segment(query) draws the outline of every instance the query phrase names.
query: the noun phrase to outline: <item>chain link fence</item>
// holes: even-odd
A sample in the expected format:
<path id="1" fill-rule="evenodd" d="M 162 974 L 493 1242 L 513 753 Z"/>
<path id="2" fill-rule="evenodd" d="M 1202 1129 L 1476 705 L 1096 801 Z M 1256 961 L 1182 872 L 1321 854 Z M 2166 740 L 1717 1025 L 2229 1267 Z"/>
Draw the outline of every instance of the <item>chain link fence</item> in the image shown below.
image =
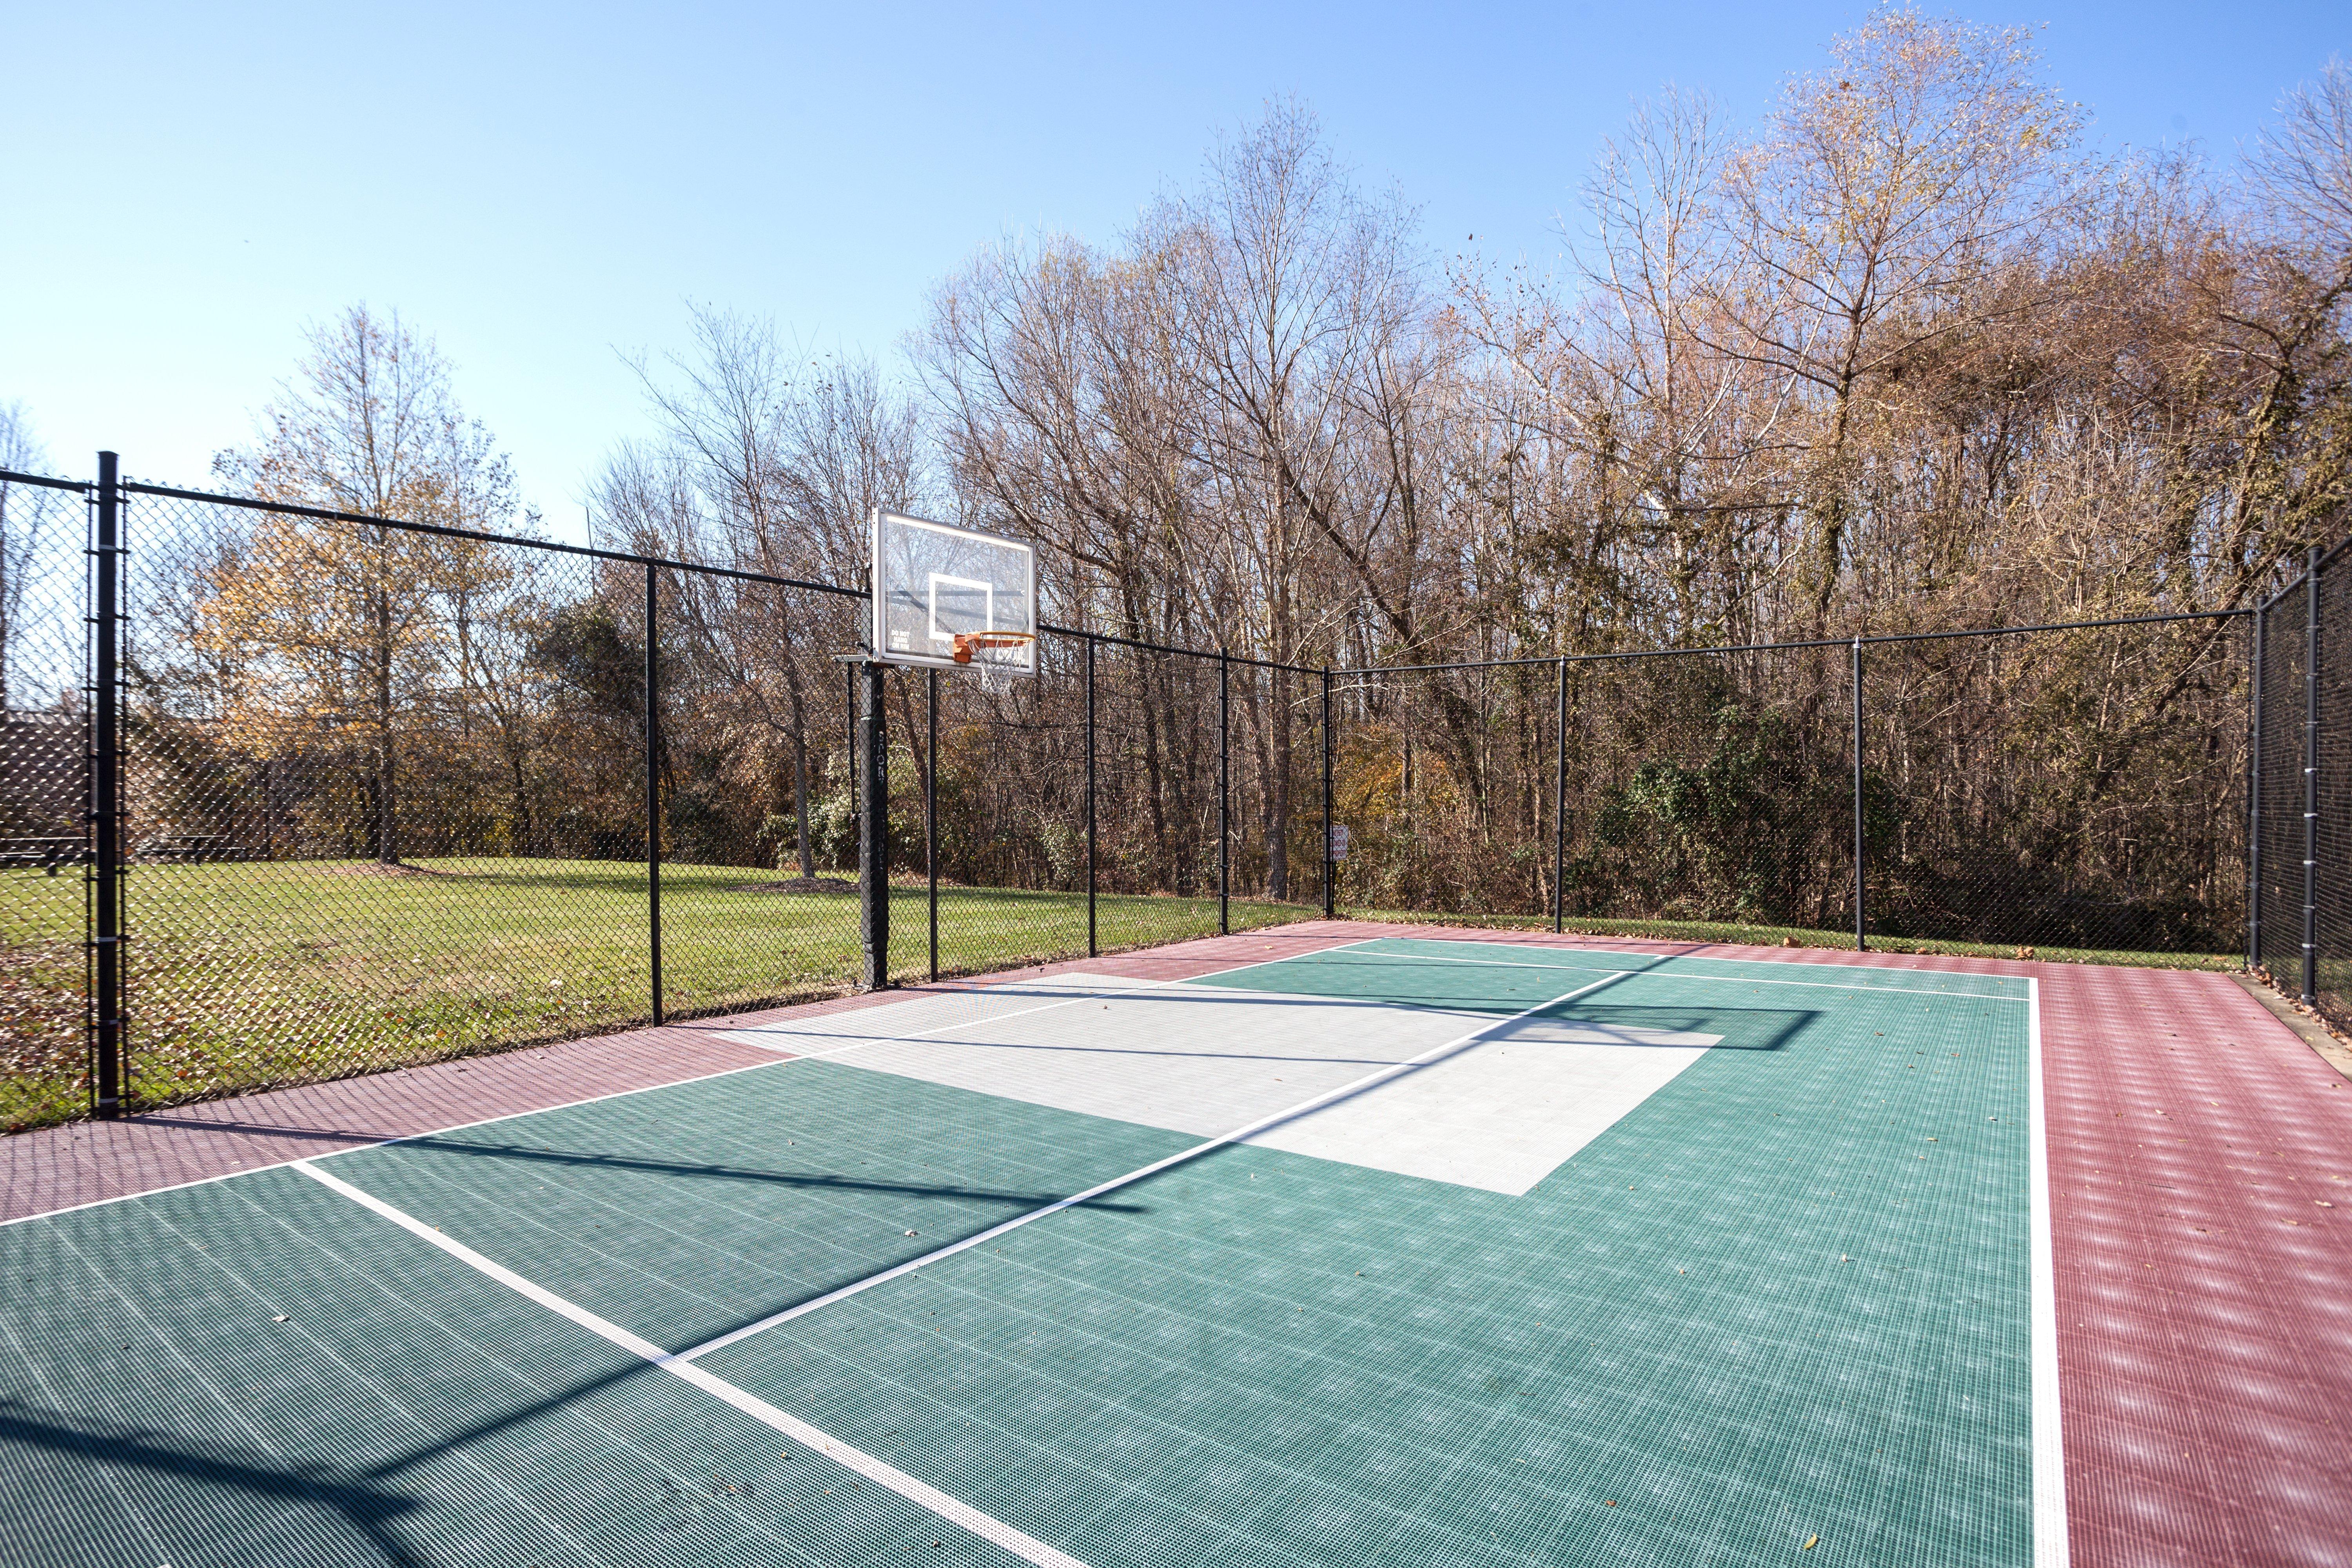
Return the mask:
<path id="1" fill-rule="evenodd" d="M 1877 644 L 1864 650 L 1864 823 L 1867 930 L 1885 936 L 2103 954 L 2228 955 L 2242 950 L 2245 928 L 2244 842 L 2249 655 L 2242 619 L 2220 617 Z"/>
<path id="2" fill-rule="evenodd" d="M 124 1105 L 151 1106 L 840 993 L 861 981 L 860 821 L 882 811 L 892 868 L 886 974 L 906 984 L 1340 913 L 1737 940 L 2208 962 L 2242 950 L 2341 1018 L 2352 965 L 2352 891 L 2339 877 L 2352 750 L 2322 742 L 2352 730 L 2352 582 L 2332 563 L 2256 614 L 1775 647 L 1324 672 L 1095 633 L 1046 630 L 1035 679 L 891 668 L 881 679 L 888 786 L 878 805 L 858 795 L 861 593 L 714 566 L 361 519 L 139 484 L 122 484 L 118 767 L 91 769 L 98 718 L 91 487 L 0 475 L 0 594 L 7 718 L 0 740 L 0 920 L 6 922 L 0 1117 L 15 1128 L 88 1111 L 112 1071 Z M 114 1058 L 98 1000 L 108 951 L 124 954 Z M 96 855 L 110 783 L 120 809 L 119 874 Z M 2306 856 L 2302 770 L 2315 747 L 2314 843 Z M 117 889 L 125 942 L 106 943 L 106 888 Z"/>
<path id="3" fill-rule="evenodd" d="M 1351 842 L 1344 885 L 1351 912 L 1386 917 L 1436 912 L 1609 931 L 1807 942 L 1834 941 L 2083 954 L 2232 954 L 2243 941 L 2247 654 L 2236 617 L 2210 616 L 2031 630 L 1350 672 L 1339 795 Z"/>
<path id="4" fill-rule="evenodd" d="M 2252 631 L 2259 670 L 2252 706 L 2252 826 L 2249 873 L 2256 889 L 2247 947 L 2249 965 L 2339 1027 L 2352 1027 L 2352 880 L 2345 859 L 2352 851 L 2352 564 L 2341 544 L 2330 552 L 2312 552 L 2304 574 L 2255 611 Z"/>
<path id="5" fill-rule="evenodd" d="M 861 977 L 856 702 L 863 594 L 696 563 L 406 525 L 136 483 L 121 484 L 119 772 L 120 848 L 110 869 L 123 931 L 119 1103 L 147 1107 L 836 994 Z M 1040 678 L 1013 681 L 895 668 L 886 673 L 892 977 L 909 982 L 1129 948 L 1312 916 L 1314 840 L 1267 827 L 1267 670 L 1066 632 L 1048 637 Z M 86 486 L 0 485 L 10 635 L 6 795 L 7 1126 L 27 1126 L 91 1108 L 96 1033 L 88 955 L 109 946 L 89 911 L 92 792 Z M 1288 809 L 1306 820 L 1319 732 L 1300 719 L 1289 736 Z M 1220 671 L 1231 674 L 1230 728 L 1217 723 Z"/>

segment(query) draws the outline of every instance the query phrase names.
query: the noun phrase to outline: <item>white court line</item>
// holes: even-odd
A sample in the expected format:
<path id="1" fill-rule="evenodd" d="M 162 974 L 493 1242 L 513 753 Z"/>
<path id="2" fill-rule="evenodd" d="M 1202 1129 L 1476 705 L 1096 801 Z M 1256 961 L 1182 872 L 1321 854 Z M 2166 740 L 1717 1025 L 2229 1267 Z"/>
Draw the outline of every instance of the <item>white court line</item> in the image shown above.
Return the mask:
<path id="1" fill-rule="evenodd" d="M 799 1419 L 520 1276 L 403 1211 L 300 1159 L 292 1167 L 518 1293 L 933 1513 L 1041 1568 L 1087 1568 L 1084 1563 L 969 1505 Z"/>
<path id="2" fill-rule="evenodd" d="M 1679 969 L 1638 972 L 1651 977 L 1678 981 L 1696 980 L 1731 984 L 1778 985 L 1844 990 L 1885 995 L 1935 997 L 1960 1000 L 1995 1000 L 2025 1004 L 2028 998 L 2010 995 L 1874 985 L 1853 985 L 1825 982 L 1768 979 L 1749 976 L 1720 976 L 1695 974 Z"/>
<path id="3" fill-rule="evenodd" d="M 357 1145 L 350 1149 L 334 1151 L 310 1158 L 331 1158 L 425 1138 L 437 1137 L 454 1131 L 470 1130 L 500 1122 L 600 1102 L 741 1073 L 787 1066 L 793 1061 L 818 1059 L 876 1045 L 895 1043 L 900 1037 L 877 1037 L 871 1039 L 826 1051 L 790 1057 L 776 1061 L 754 1063 L 747 1066 L 667 1082 L 588 1097 L 582 1100 L 542 1108 L 509 1113 L 378 1141 L 373 1143 Z M 1122 988 L 1088 994 L 1035 1008 L 997 1016 L 1005 1017 L 1024 1016 L 1027 1013 L 1102 997 L 1121 995 L 1177 983 L 1163 981 L 1148 980 L 1132 982 Z M 1285 962 L 1281 959 L 1255 961 L 1194 978 L 1204 978 L 1213 975 L 1230 973 Z M 976 990 L 968 994 L 974 995 L 990 994 L 993 993 Z M 968 1024 L 940 1026 L 945 1028 L 971 1026 Z M 748 1029 L 737 1031 L 723 1031 L 730 1034 L 754 1032 Z M 905 1037 L 909 1039 L 919 1037 L 920 1034 L 940 1032 L 935 1030 Z M 1335 948 L 1318 952 L 1339 951 Z M 1344 944 L 1352 947 L 1360 943 Z M 1378 939 L 1362 939 L 1367 942 Z"/>
<path id="4" fill-rule="evenodd" d="M 699 1083 L 739 1074 L 782 1067 L 794 1060 L 803 1060 L 838 1054 L 837 1050 L 761 1062 L 587 1097 L 580 1100 L 508 1113 L 361 1143 L 320 1154 L 272 1161 L 264 1163 L 184 1182 L 152 1187 L 0 1221 L 0 1229 L 82 1211 L 251 1175 L 312 1159 L 324 1159 L 426 1138 L 431 1138 L 512 1120 L 577 1108 L 615 1099 Z M 1179 981 L 1133 980 L 1125 989 L 1097 993 L 1072 1000 L 1083 1000 L 1108 995 L 1121 995 L 1153 987 L 1183 984 Z M 1202 979 L 1283 963 L 1292 957 L 1313 956 L 1295 954 L 1270 960 L 1258 960 L 1189 978 Z M 1317 953 L 1339 951 L 1381 938 L 1365 938 L 1358 942 L 1316 950 Z M 878 1038 L 841 1049 L 862 1048 L 862 1045 L 891 1043 L 887 1039 Z M 975 989 L 971 994 L 988 994 Z"/>
<path id="5" fill-rule="evenodd" d="M 1758 977 L 1696 974 L 1677 969 L 1627 972 L 1633 973 L 1680 980 L 1703 980 L 1738 984 L 1771 984 L 1847 990 L 1883 994 L 1941 996 L 1956 999 L 1999 1000 L 2023 1003 L 2027 998 L 1996 994 L 1969 993 L 1879 985 L 1855 985 L 1827 982 L 1765 979 Z M 1413 962 L 1491 967 L 1513 967 L 1559 972 L 1571 970 L 1573 966 L 1526 963 L 1418 954 L 1365 954 L 1375 963 Z M 1631 953 L 1612 956 L 1657 958 L 1669 961 L 1688 955 Z M 1769 963 L 1774 961 L 1706 959 L 1710 962 Z M 1444 939 L 1370 939 L 1375 940 L 1441 940 Z"/>
<path id="6" fill-rule="evenodd" d="M 887 1036 L 873 1037 L 824 1050 L 795 1053 L 785 1060 L 793 1061 L 819 1060 L 879 1046 L 908 1043 L 961 1029 L 990 1026 L 1019 1017 L 1085 1003 L 1135 995 L 1190 983 L 1190 980 L 1169 981 L 1151 979 L 1140 979 L 1118 989 L 1090 991 L 1037 1006 L 943 1025 L 929 1029 Z M 1203 979 L 1290 960 L 1282 959 L 1259 961 L 1232 969 L 1213 972 L 1189 979 Z M 1312 994 L 1276 992 L 1240 991 L 1235 995 L 1299 996 Z M 1342 1000 L 1316 996 L 1312 999 L 1339 1006 Z M 737 1037 L 761 1032 L 755 1028 L 727 1032 Z M 1414 1007 L 1416 1012 L 1443 1012 L 1462 1010 Z M 1340 951 L 1336 948 L 1320 950 L 1315 954 L 1296 956 L 1319 956 L 1322 952 Z M 756 1048 L 772 1048 L 763 1045 Z"/>
<path id="7" fill-rule="evenodd" d="M 1022 1226 L 1241 1141 L 1408 1069 L 1423 1066 L 1497 1029 L 1636 972 L 1613 972 L 1543 1003 L 1488 1023 L 1423 1052 L 1256 1120 L 1239 1128 L 927 1254 L 870 1276 L 677 1353 L 680 1360 L 690 1361 L 962 1251 L 982 1245 Z"/>
<path id="8" fill-rule="evenodd" d="M 2028 1019 L 2031 1174 L 2031 1388 L 2034 1568 L 2066 1568 L 2070 1558 L 2054 1297 L 2054 1246 L 2049 1171 L 2039 980 L 2029 977 L 2032 1003 Z"/>

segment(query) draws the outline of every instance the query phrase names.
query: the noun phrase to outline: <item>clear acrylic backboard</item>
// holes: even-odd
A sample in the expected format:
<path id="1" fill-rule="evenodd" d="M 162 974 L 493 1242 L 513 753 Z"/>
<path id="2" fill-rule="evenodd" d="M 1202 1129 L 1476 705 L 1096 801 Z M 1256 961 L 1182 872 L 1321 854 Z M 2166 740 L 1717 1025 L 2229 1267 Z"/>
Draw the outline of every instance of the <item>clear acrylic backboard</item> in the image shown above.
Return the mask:
<path id="1" fill-rule="evenodd" d="M 877 509 L 871 519 L 873 605 L 872 652 L 884 662 L 1029 674 L 1036 673 L 1036 597 L 1034 549 L 1025 542 Z"/>

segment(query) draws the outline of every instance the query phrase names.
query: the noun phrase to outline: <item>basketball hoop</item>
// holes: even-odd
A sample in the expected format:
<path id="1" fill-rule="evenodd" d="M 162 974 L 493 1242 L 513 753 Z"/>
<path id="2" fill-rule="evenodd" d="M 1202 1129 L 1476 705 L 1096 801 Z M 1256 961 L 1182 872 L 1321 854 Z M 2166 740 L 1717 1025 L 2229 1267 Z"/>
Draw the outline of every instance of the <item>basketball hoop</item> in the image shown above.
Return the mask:
<path id="1" fill-rule="evenodd" d="M 1010 631 L 985 631 L 954 634 L 952 659 L 958 665 L 971 664 L 975 649 L 996 647 L 1021 647 L 1035 643 L 1034 633 Z"/>

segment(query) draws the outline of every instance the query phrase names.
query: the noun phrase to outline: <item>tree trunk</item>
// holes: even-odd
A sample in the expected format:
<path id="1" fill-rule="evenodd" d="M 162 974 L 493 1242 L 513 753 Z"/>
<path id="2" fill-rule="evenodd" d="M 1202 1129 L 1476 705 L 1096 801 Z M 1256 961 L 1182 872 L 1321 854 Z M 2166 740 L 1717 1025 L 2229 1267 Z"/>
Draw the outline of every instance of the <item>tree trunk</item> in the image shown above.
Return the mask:
<path id="1" fill-rule="evenodd" d="M 816 873 L 809 825 L 809 755 L 804 696 L 797 663 L 788 635 L 782 639 L 782 657 L 791 715 L 790 738 L 793 752 L 793 815 L 795 826 L 795 848 L 801 879 L 813 879 Z"/>
<path id="2" fill-rule="evenodd" d="M 815 868 L 808 825 L 809 806 L 808 777 L 809 772 L 808 754 L 804 731 L 796 719 L 792 736 L 794 752 L 793 772 L 793 808 L 796 839 L 796 856 L 801 878 L 805 880 L 814 879 Z"/>
<path id="3" fill-rule="evenodd" d="M 532 850 L 535 829 L 531 817 L 526 771 L 526 758 L 522 747 L 509 743 L 508 752 L 515 827 L 512 853 L 528 856 Z"/>

